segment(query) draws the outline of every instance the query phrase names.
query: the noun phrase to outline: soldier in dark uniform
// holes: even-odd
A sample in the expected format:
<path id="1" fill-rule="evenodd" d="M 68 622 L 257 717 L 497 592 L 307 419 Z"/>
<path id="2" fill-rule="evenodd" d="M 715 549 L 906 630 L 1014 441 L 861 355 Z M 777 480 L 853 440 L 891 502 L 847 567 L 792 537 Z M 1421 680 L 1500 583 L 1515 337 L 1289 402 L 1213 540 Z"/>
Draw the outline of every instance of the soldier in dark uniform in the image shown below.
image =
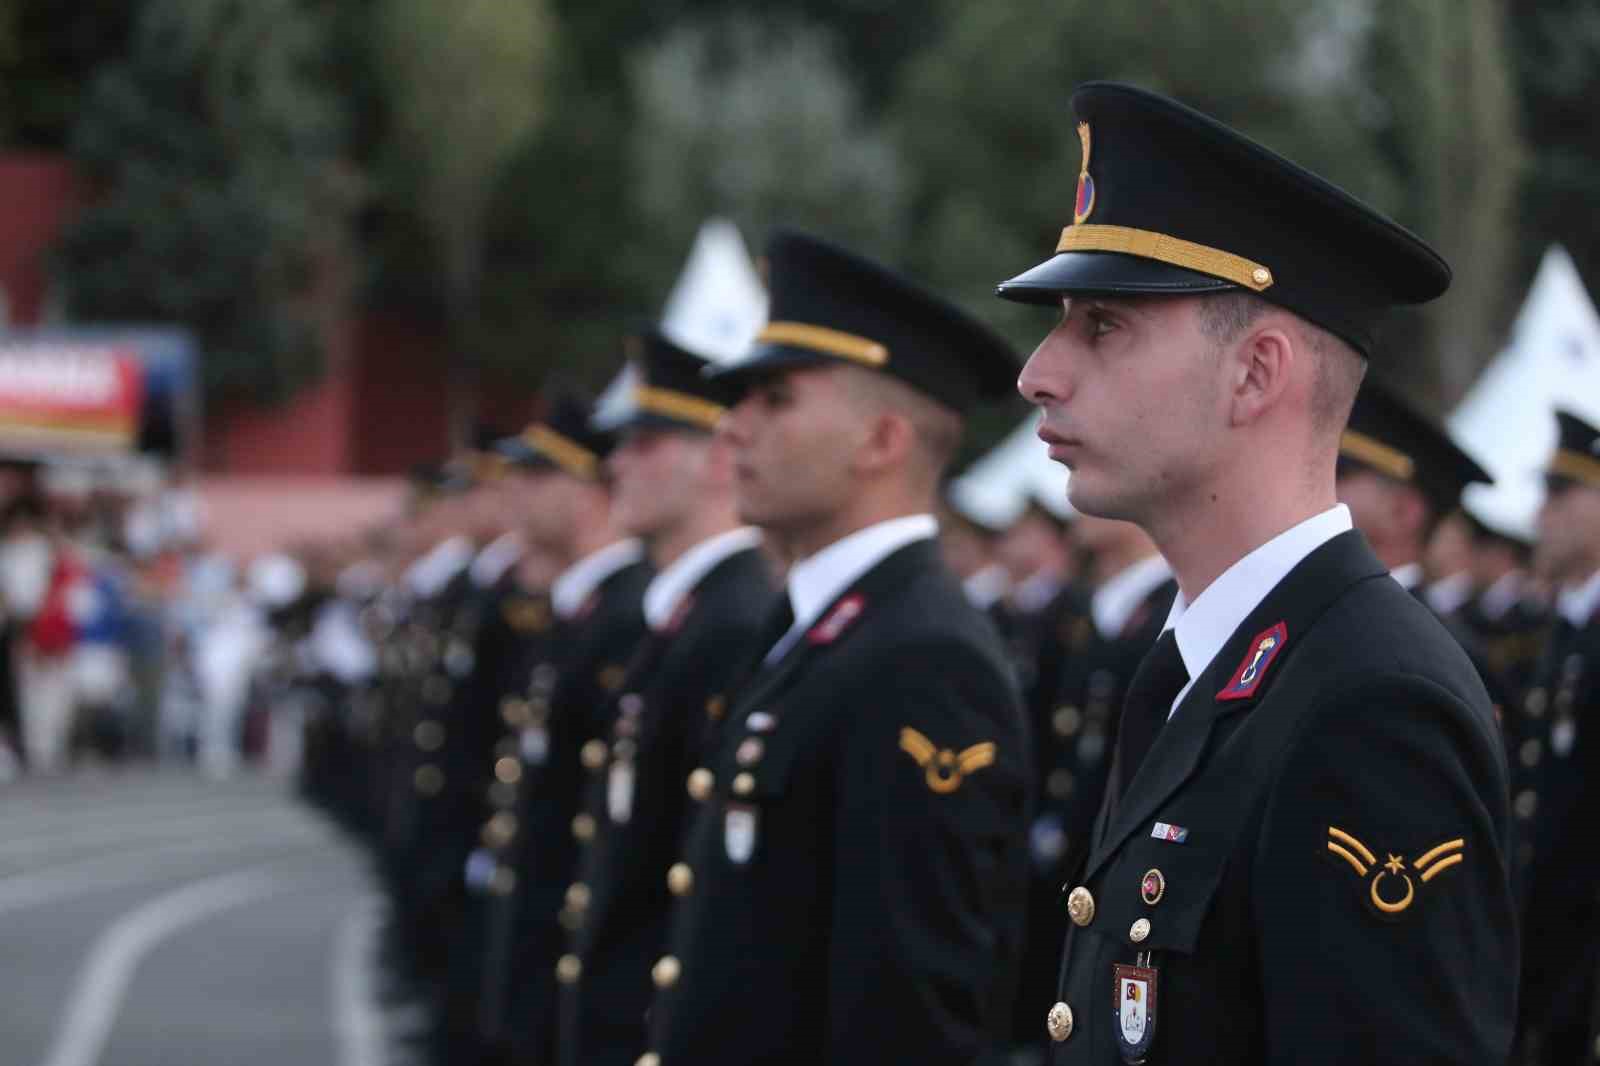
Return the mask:
<path id="1" fill-rule="evenodd" d="M 1567 412 L 1560 412 L 1558 446 L 1547 467 L 1545 503 L 1539 517 L 1538 565 L 1557 583 L 1556 623 L 1525 700 L 1514 742 L 1513 810 L 1523 839 L 1517 859 L 1527 861 L 1528 899 L 1523 913 L 1526 954 L 1521 997 L 1522 1062 L 1555 1065 L 1600 1060 L 1593 1015 L 1596 1004 L 1596 968 L 1600 963 L 1600 910 L 1595 889 L 1597 864 L 1591 817 L 1600 798 L 1600 733 L 1591 720 L 1600 708 L 1600 460 L 1600 428 Z"/>
<path id="2" fill-rule="evenodd" d="M 1454 615 L 1440 613 L 1429 600 L 1423 560 L 1429 540 L 1441 522 L 1455 511 L 1468 483 L 1487 483 L 1490 477 L 1439 428 L 1381 387 L 1370 381 L 1363 386 L 1341 440 L 1336 479 L 1337 497 L 1350 509 L 1354 524 L 1399 584 L 1435 612 L 1444 626 L 1466 651 L 1491 697 L 1499 720 L 1512 695 L 1504 679 L 1491 669 L 1475 634 Z"/>
<path id="3" fill-rule="evenodd" d="M 564 940 L 557 916 L 578 855 L 575 825 L 582 787 L 609 731 L 608 710 L 630 654 L 645 632 L 641 597 L 651 574 L 639 543 L 618 533 L 612 513 L 612 492 L 604 462 L 615 439 L 589 428 L 590 405 L 568 397 L 503 448 L 539 505 L 526 509 L 524 530 L 532 548 L 562 568 L 549 587 L 550 626 L 526 644 L 495 707 L 514 736 L 520 766 L 502 774 L 499 762 L 512 746 L 497 752 L 497 780 L 512 787 L 497 790 L 492 813 L 478 836 L 484 848 L 470 856 L 465 883 L 478 900 L 461 950 L 465 965 L 453 964 L 450 1061 L 470 1061 L 470 1055 L 507 1054 L 516 1061 L 550 1062 L 555 1049 L 555 964 Z M 462 1030 L 462 1003 L 476 1005 L 474 1025 Z"/>
<path id="4" fill-rule="evenodd" d="M 1073 94 L 1083 152 L 1075 210 L 1052 258 L 999 287 L 1002 297 L 1054 306 L 1062 316 L 1020 375 L 1021 392 L 1044 410 L 1040 436 L 1071 471 L 1070 498 L 1079 511 L 1140 523 L 1172 565 L 1181 590 L 1164 631 L 1128 686 L 1107 797 L 1066 905 L 1070 919 L 1055 1003 L 1043 1018 L 1057 1063 L 1496 1063 L 1508 1054 L 1515 1006 L 1516 938 L 1506 867 L 1505 767 L 1488 697 L 1465 654 L 1432 614 L 1393 581 L 1334 497 L 1338 444 L 1384 308 L 1433 299 L 1449 285 L 1449 267 L 1421 241 L 1339 190 L 1215 121 L 1154 93 L 1096 82 Z"/>
<path id="5" fill-rule="evenodd" d="M 1469 485 L 1463 494 L 1462 513 L 1470 537 L 1470 569 L 1473 596 L 1458 612 L 1459 620 L 1477 637 L 1490 668 L 1503 678 L 1511 696 L 1503 710 L 1508 719 L 1520 713 L 1552 623 L 1550 608 L 1529 573 L 1536 538 L 1531 523 L 1513 514 L 1504 495 L 1491 486 Z"/>
<path id="6" fill-rule="evenodd" d="M 702 376 L 707 363 L 653 330 L 643 337 L 642 383 L 635 391 L 634 412 L 619 429 L 622 439 L 610 460 L 617 488 L 615 509 L 620 527 L 644 540 L 656 573 L 643 598 L 650 635 L 634 653 L 617 699 L 605 760 L 592 768 L 585 810 L 596 830 L 580 857 L 578 879 L 567 889 L 565 922 L 572 931 L 568 952 L 559 965 L 563 983 L 559 1061 L 566 1066 L 630 1066 L 645 1049 L 653 967 L 661 955 L 671 899 L 693 890 L 693 872 L 678 859 L 689 799 L 683 783 L 704 762 L 726 706 L 732 675 L 752 654 L 747 646 L 773 603 L 775 584 L 756 529 L 740 526 L 735 512 L 733 454 L 728 442 L 712 434 L 724 412 L 727 388 Z"/>
<path id="7" fill-rule="evenodd" d="M 973 319 L 883 268 L 815 238 L 784 230 L 770 242 L 771 317 L 750 354 L 725 368 L 745 391 L 723 424 L 736 452 L 738 510 L 793 558 L 785 596 L 757 640 L 768 652 L 732 701 L 717 750 L 686 782 L 697 805 L 681 855 L 689 877 L 671 918 L 666 952 L 655 965 L 650 1047 L 639 1064 L 973 1062 L 1004 1041 L 1020 931 L 1028 764 L 1024 724 L 1000 639 L 940 560 L 933 510 L 941 472 L 959 443 L 962 413 L 978 399 L 1003 396 L 1017 369 L 1007 345 Z"/>
<path id="8" fill-rule="evenodd" d="M 1088 559 L 1090 591 L 1071 596 L 1056 614 L 1055 624 L 1041 650 L 1039 682 L 1029 706 L 1041 792 L 1029 839 L 1032 870 L 1027 943 L 1014 1023 L 1014 1039 L 1032 1055 L 1047 1040 L 1038 1022 L 1054 1002 L 1053 986 L 1066 919 L 1060 900 L 1061 885 L 1082 863 L 1105 790 L 1125 692 L 1139 664 L 1160 635 L 1177 590 L 1170 568 L 1142 529 L 1130 523 L 1082 515 L 1073 524 L 1073 542 Z"/>

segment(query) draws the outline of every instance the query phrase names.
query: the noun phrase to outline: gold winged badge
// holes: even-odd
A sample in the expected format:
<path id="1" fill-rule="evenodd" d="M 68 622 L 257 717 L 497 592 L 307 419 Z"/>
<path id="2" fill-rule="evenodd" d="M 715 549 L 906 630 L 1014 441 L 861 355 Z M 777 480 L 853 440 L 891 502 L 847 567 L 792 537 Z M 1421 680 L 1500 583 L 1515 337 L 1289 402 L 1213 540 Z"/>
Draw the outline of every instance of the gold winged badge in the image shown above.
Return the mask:
<path id="1" fill-rule="evenodd" d="M 1417 884 L 1426 884 L 1446 870 L 1464 861 L 1464 838 L 1449 840 L 1429 849 L 1410 861 L 1393 853 L 1386 853 L 1386 861 L 1380 863 L 1372 850 L 1351 834 L 1336 827 L 1328 826 L 1327 851 L 1350 866 L 1364 881 L 1373 871 L 1366 899 L 1374 913 L 1383 918 L 1395 919 L 1415 903 Z"/>
<path id="2" fill-rule="evenodd" d="M 991 741 L 985 741 L 971 746 L 958 753 L 951 749 L 941 749 L 913 727 L 903 727 L 900 732 L 899 745 L 925 772 L 925 780 L 931 791 L 940 794 L 951 793 L 959 789 L 965 777 L 995 763 L 996 745 Z"/>

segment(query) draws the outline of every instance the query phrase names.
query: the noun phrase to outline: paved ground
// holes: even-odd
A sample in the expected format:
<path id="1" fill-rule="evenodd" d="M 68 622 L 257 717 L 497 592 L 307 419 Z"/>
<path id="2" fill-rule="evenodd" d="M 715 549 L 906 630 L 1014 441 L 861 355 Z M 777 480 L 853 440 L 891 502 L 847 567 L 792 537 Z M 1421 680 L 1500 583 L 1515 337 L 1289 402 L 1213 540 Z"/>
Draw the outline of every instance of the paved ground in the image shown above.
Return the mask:
<path id="1" fill-rule="evenodd" d="M 395 1060 L 385 1049 L 386 1022 L 374 1005 L 373 961 L 380 910 L 363 858 L 336 830 L 294 799 L 285 783 L 251 776 L 219 784 L 183 772 L 131 771 L 0 784 L 0 967 L 7 988 L 0 1001 L 0 1066 L 178 1066 L 182 1064 L 378 1066 Z"/>

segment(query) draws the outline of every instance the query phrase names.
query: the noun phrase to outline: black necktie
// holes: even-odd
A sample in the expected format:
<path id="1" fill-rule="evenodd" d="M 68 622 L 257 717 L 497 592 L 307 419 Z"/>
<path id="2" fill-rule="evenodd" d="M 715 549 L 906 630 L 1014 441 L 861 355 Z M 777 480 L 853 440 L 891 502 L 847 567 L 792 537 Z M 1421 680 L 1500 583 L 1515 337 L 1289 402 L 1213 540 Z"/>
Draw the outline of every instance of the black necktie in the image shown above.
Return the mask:
<path id="1" fill-rule="evenodd" d="M 1141 662 L 1125 695 L 1118 740 L 1118 796 L 1124 794 L 1157 735 L 1168 719 L 1174 700 L 1189 680 L 1176 640 L 1174 630 L 1167 629 Z"/>

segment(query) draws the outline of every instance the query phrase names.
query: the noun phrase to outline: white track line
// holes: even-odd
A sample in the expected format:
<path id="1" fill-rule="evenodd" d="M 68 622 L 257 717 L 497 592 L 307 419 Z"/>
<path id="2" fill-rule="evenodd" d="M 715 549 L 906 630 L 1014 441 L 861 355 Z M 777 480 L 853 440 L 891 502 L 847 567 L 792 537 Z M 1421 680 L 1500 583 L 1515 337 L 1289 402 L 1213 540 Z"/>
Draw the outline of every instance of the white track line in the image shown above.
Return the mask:
<path id="1" fill-rule="evenodd" d="M 282 884 L 258 868 L 207 878 L 156 898 L 117 919 L 96 941 L 72 991 L 68 1007 L 44 1066 L 93 1066 L 99 1060 L 131 980 L 142 959 L 162 941 L 193 924 L 276 891 Z"/>
<path id="2" fill-rule="evenodd" d="M 380 1066 L 384 1061 L 383 1023 L 373 986 L 377 939 L 381 921 L 381 903 L 378 895 L 368 895 L 340 923 L 335 942 L 331 965 L 332 1018 L 337 1040 L 339 1066 Z"/>

